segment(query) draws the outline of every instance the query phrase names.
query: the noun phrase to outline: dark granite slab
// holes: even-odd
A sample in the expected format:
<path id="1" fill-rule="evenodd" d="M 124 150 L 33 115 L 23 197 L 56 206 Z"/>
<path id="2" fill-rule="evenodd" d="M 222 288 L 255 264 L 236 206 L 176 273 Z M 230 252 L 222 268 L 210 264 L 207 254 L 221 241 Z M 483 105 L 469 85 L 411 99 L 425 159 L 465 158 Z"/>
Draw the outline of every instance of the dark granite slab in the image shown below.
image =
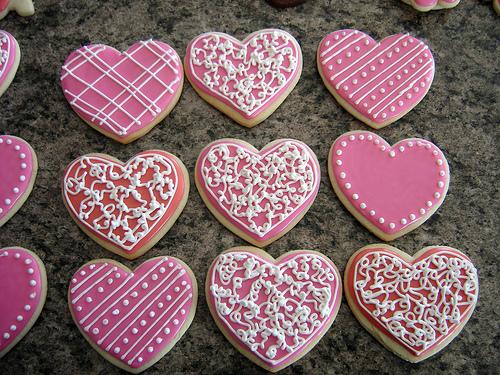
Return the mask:
<path id="1" fill-rule="evenodd" d="M 392 243 L 410 254 L 427 245 L 442 244 L 460 248 L 472 258 L 479 270 L 481 289 L 477 310 L 461 334 L 441 353 L 418 365 L 407 364 L 380 346 L 358 323 L 344 301 L 334 326 L 307 356 L 281 373 L 286 374 L 333 373 L 380 373 L 403 374 L 457 373 L 468 374 L 498 373 L 499 332 L 498 253 L 498 191 L 499 57 L 500 20 L 488 1 L 463 1 L 456 9 L 421 14 L 397 0 L 311 1 L 299 7 L 286 10 L 273 9 L 264 0 L 228 1 L 37 0 L 34 17 L 22 18 L 12 14 L 0 22 L 0 28 L 10 31 L 19 41 L 23 54 L 19 71 L 10 89 L 0 99 L 0 132 L 23 137 L 33 145 L 40 159 L 40 171 L 33 193 L 22 209 L 0 231 L 0 246 L 19 245 L 34 250 L 46 263 L 50 288 L 45 309 L 29 334 L 0 362 L 0 374 L 113 374 L 121 372 L 89 347 L 73 323 L 65 301 L 69 277 L 83 263 L 94 258 L 109 257 L 120 260 L 85 236 L 72 221 L 61 200 L 59 184 L 63 168 L 78 155 L 91 152 L 104 152 L 125 160 L 142 149 L 159 148 L 178 154 L 192 173 L 198 152 L 206 143 L 222 137 L 241 138 L 259 147 L 279 137 L 295 137 L 307 143 L 318 154 L 323 174 L 319 197 L 303 220 L 287 235 L 267 248 L 274 257 L 292 249 L 309 248 L 328 254 L 342 271 L 350 255 L 363 245 L 379 242 L 344 209 L 332 190 L 327 176 L 326 159 L 331 142 L 346 130 L 369 129 L 342 109 L 324 87 L 316 70 L 315 51 L 323 35 L 341 27 L 355 27 L 378 38 L 405 30 L 428 41 L 438 64 L 435 81 L 427 97 L 403 119 L 378 132 L 391 143 L 406 137 L 425 137 L 438 145 L 446 154 L 453 172 L 449 194 L 440 210 L 420 228 Z M 267 121 L 250 130 L 239 126 L 200 99 L 187 82 L 181 100 L 168 118 L 143 138 L 125 147 L 107 138 L 84 124 L 68 106 L 59 87 L 58 70 L 70 51 L 87 42 L 103 42 L 121 49 L 138 40 L 153 37 L 169 42 L 183 57 L 188 41 L 200 33 L 212 30 L 227 32 L 241 38 L 264 27 L 280 27 L 289 31 L 302 43 L 305 69 L 297 86 L 286 101 Z M 133 267 L 149 257 L 168 254 L 181 258 L 192 267 L 201 285 L 199 307 L 191 328 L 172 351 L 146 373 L 151 374 L 182 373 L 253 374 L 263 372 L 234 349 L 219 332 L 208 311 L 203 288 L 207 268 L 218 252 L 244 242 L 229 232 L 210 215 L 192 183 L 189 201 L 178 221 L 156 247 L 136 261 L 123 263 Z"/>

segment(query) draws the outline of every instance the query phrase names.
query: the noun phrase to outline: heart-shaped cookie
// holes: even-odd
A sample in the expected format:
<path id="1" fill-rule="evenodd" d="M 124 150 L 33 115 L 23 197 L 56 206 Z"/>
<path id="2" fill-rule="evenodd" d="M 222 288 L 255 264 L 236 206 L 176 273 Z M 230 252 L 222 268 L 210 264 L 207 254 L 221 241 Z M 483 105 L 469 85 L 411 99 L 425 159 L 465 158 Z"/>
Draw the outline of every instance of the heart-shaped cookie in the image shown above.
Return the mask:
<path id="1" fill-rule="evenodd" d="M 364 131 L 355 131 L 342 134 L 332 145 L 328 159 L 330 180 L 338 197 L 350 212 L 366 227 L 373 233 L 385 241 L 390 241 L 405 234 L 421 225 L 437 210 L 444 200 L 448 189 L 450 177 L 447 161 L 441 150 L 431 142 L 421 139 L 405 139 L 392 146 L 376 134 Z"/>
<path id="2" fill-rule="evenodd" d="M 189 179 L 187 171 L 180 159 L 169 153 L 158 150 L 143 151 L 125 163 L 105 154 L 90 154 L 82 156 L 70 163 L 65 172 L 62 184 L 63 199 L 72 217 L 83 231 L 105 248 L 128 259 L 134 259 L 142 255 L 163 237 L 177 219 L 186 204 L 189 188 Z"/>
<path id="3" fill-rule="evenodd" d="M 450 247 L 438 246 L 427 247 L 416 253 L 413 257 L 393 247 L 381 243 L 362 248 L 351 257 L 347 265 L 344 278 L 346 298 L 355 316 L 370 333 L 388 349 L 407 361 L 419 362 L 438 352 L 451 342 L 460 332 L 470 317 L 475 307 L 479 291 L 477 271 L 469 258 L 459 251 Z"/>
<path id="4" fill-rule="evenodd" d="M 234 139 L 221 139 L 210 144 L 200 153 L 195 170 L 195 180 L 199 193 L 210 210 L 222 224 L 239 236 L 252 244 L 262 247 L 278 239 L 297 224 L 313 203 L 318 191 L 320 182 L 320 168 L 314 152 L 305 144 L 299 141 L 288 139 L 277 140 L 268 144 L 260 152 L 248 143 Z"/>
<path id="5" fill-rule="evenodd" d="M 253 33 L 242 42 L 224 33 L 213 32 L 202 34 L 191 41 L 187 48 L 185 59 L 186 76 L 194 88 L 203 99 L 242 125 L 251 127 L 263 121 L 272 114 L 294 88 L 300 77 L 302 69 L 302 53 L 299 45 L 293 36 L 283 30 L 273 29 L 265 29 Z"/>
<path id="6" fill-rule="evenodd" d="M 403 2 L 412 6 L 416 9 L 422 12 L 426 12 L 432 10 L 448 9 L 457 6 L 460 0 L 402 0 Z"/>
<path id="7" fill-rule="evenodd" d="M 31 251 L 18 247 L 0 248 L 0 359 L 26 335 L 38 318 L 45 302 L 47 289 L 47 282 L 45 268 L 42 261 Z"/>
<path id="8" fill-rule="evenodd" d="M 15 10 L 19 15 L 24 16 L 29 16 L 33 15 L 35 11 L 32 0 L 0 0 L 0 19 L 3 19 L 11 10 Z"/>
<path id="9" fill-rule="evenodd" d="M 34 184 L 37 172 L 37 160 L 35 152 L 27 142 L 17 137 L 4 135 L 0 135 L 0 223 L 0 227 L 8 221 L 20 208 L 24 203 L 30 194 Z"/>
<path id="10" fill-rule="evenodd" d="M 278 371 L 298 360 L 313 348 L 330 327 L 336 316 L 341 302 L 342 284 L 338 270 L 330 259 L 318 252 L 303 250 L 289 252 L 276 259 L 259 249 L 251 247 L 236 247 L 228 250 L 219 255 L 212 264 L 207 275 L 206 286 L 207 301 L 212 315 L 218 326 L 229 341 L 245 356 L 260 366 L 272 372 Z"/>
<path id="11" fill-rule="evenodd" d="M 91 261 L 80 268 L 74 275 L 69 286 L 68 297 L 71 314 L 81 333 L 96 351 L 113 364 L 132 373 L 139 373 L 150 367 L 164 356 L 184 334 L 189 327 L 194 317 L 197 303 L 197 282 L 190 268 L 183 262 L 173 257 L 156 257 L 145 262 L 133 271 L 113 260 L 103 259 Z"/>
<path id="12" fill-rule="evenodd" d="M 65 96 L 74 111 L 90 126 L 109 137 L 123 143 L 128 143 L 140 137 L 148 132 L 170 113 L 180 97 L 183 83 L 183 68 L 177 52 L 164 42 L 153 40 L 136 42 L 126 51 L 122 53 L 111 47 L 100 44 L 83 46 L 70 54 L 63 65 L 61 73 L 61 85 Z"/>
<path id="13" fill-rule="evenodd" d="M 432 83 L 435 69 L 433 56 L 428 46 L 423 42 L 414 37 L 407 34 L 398 34 L 387 37 L 378 43 L 362 31 L 345 29 L 336 31 L 328 35 L 321 41 L 317 53 L 317 63 L 320 74 L 326 86 L 338 102 L 349 112 L 357 118 L 375 129 L 381 128 L 399 119 L 416 106 L 426 95 Z"/>
<path id="14" fill-rule="evenodd" d="M 20 60 L 20 51 L 19 46 L 15 38 L 8 32 L 0 30 L 0 97 L 7 90 L 14 78 L 18 69 Z"/>

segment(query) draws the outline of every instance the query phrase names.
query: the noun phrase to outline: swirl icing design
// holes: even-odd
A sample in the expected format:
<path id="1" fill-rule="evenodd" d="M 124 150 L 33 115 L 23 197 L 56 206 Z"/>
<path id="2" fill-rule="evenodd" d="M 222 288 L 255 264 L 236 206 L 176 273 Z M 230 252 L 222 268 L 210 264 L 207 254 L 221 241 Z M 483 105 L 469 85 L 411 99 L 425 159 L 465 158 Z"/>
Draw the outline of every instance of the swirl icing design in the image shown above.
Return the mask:
<path id="1" fill-rule="evenodd" d="M 302 60 L 301 49 L 294 37 L 285 31 L 274 29 L 268 29 L 255 32 L 249 36 L 242 42 L 226 34 L 214 32 L 202 34 L 193 40 L 188 47 L 186 57 L 186 73 L 192 84 L 198 89 L 236 111 L 245 118 L 250 119 L 258 116 L 275 102 L 281 100 L 300 73 L 302 68 Z"/>
<path id="2" fill-rule="evenodd" d="M 354 303 L 364 316 L 386 335 L 403 347 L 414 356 L 420 357 L 450 336 L 465 323 L 473 311 L 477 301 L 479 289 L 477 271 L 469 259 L 457 250 L 444 247 L 436 247 L 428 248 L 413 261 L 409 262 L 390 249 L 377 248 L 376 245 L 356 254 L 351 266 L 347 270 L 349 284 L 350 302 Z"/>
<path id="3" fill-rule="evenodd" d="M 170 350 L 189 327 L 193 319 L 197 301 L 197 283 L 187 265 L 173 257 L 156 257 L 145 262 L 132 272 L 117 262 L 106 260 L 93 261 L 80 268 L 74 275 L 70 283 L 68 295 L 69 304 L 75 323 L 88 341 L 102 354 L 106 354 L 112 357 L 117 365 L 126 369 L 143 370 L 151 366 Z"/>
<path id="4" fill-rule="evenodd" d="M 330 261 L 319 253 L 312 253 L 305 251 L 290 252 L 277 261 L 269 261 L 249 251 L 235 250 L 221 254 L 215 260 L 209 272 L 207 297 L 213 315 L 228 337 L 234 340 L 248 354 L 256 358 L 272 369 L 281 369 L 298 359 L 311 342 L 323 335 L 333 321 L 341 301 L 341 284 L 338 272 Z"/>
<path id="5" fill-rule="evenodd" d="M 259 243 L 272 241 L 289 229 L 307 210 L 315 199 L 319 187 L 320 177 L 320 170 L 318 162 L 312 150 L 302 142 L 288 139 L 275 141 L 259 152 L 246 143 L 235 140 L 220 140 L 209 145 L 200 154 L 196 169 L 196 183 L 210 209 L 223 216 L 225 225 L 232 230 L 241 230 L 249 241 Z"/>
<path id="6" fill-rule="evenodd" d="M 444 9 L 456 7 L 461 0 L 401 0 L 404 2 L 412 6 L 416 9 L 420 11 L 424 11 Z"/>
<path id="7" fill-rule="evenodd" d="M 183 71 L 179 56 L 168 44 L 154 40 L 136 42 L 127 51 L 122 53 L 109 46 L 98 44 L 84 46 L 71 53 L 66 60 L 61 70 L 61 84 L 66 98 L 78 115 L 98 130 L 118 140 L 133 136 L 161 120 L 175 103 L 182 89 Z"/>
<path id="8" fill-rule="evenodd" d="M 428 92 L 432 82 L 435 69 L 433 56 L 428 46 L 423 42 L 414 37 L 407 34 L 398 34 L 387 37 L 378 43 L 366 34 L 357 30 L 337 30 L 328 35 L 321 41 L 318 51 L 318 66 L 322 77 L 325 84 L 339 102 L 343 106 L 362 121 L 375 128 L 380 128 L 400 118 L 418 104 Z"/>
<path id="9" fill-rule="evenodd" d="M 4 135 L 0 135 L 0 227 L 18 210 L 29 195 L 33 186 L 37 171 L 37 165 L 36 156 L 30 145 L 25 141 L 16 137 Z"/>
<path id="10" fill-rule="evenodd" d="M 338 138 L 331 147 L 329 159 L 329 171 L 331 181 L 338 196 L 355 217 L 375 234 L 383 239 L 394 239 L 408 232 L 424 222 L 443 202 L 448 189 L 450 176 L 447 161 L 441 150 L 431 142 L 421 139 L 405 139 L 392 146 L 376 134 L 362 131 L 347 132 Z"/>
<path id="11" fill-rule="evenodd" d="M 0 249 L 0 358 L 4 356 L 21 338 L 25 336 L 31 326 L 37 319 L 41 311 L 45 301 L 46 293 L 46 276 L 43 264 L 39 258 L 31 252 L 25 249 L 17 247 L 6 248 Z"/>
<path id="12" fill-rule="evenodd" d="M 65 201 L 72 216 L 83 228 L 99 239 L 107 242 L 119 250 L 119 255 L 132 256 L 140 249 L 151 243 L 162 228 L 175 220 L 185 204 L 188 186 L 181 162 L 171 154 L 163 151 L 146 151 L 137 155 L 126 163 L 117 162 L 104 155 L 85 155 L 72 162 L 67 168 L 63 182 L 63 193 Z"/>

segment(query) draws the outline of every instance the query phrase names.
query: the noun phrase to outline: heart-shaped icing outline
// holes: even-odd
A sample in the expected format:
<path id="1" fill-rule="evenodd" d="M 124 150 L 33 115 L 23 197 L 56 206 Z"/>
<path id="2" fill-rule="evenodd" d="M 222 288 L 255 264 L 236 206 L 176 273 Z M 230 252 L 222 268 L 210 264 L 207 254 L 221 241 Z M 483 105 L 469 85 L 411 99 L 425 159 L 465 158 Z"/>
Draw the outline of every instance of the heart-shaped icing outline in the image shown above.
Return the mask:
<path id="1" fill-rule="evenodd" d="M 36 154 L 34 150 L 28 142 L 21 138 L 14 136 L 8 135 L 0 136 L 1 137 L 7 137 L 13 139 L 27 147 L 30 152 L 31 158 L 31 174 L 29 177 L 29 183 L 24 191 L 17 199 L 15 204 L 9 209 L 8 213 L 0 219 L 0 228 L 6 223 L 19 211 L 26 201 L 30 195 L 33 189 L 35 183 L 38 170 L 38 163 Z"/>
<path id="2" fill-rule="evenodd" d="M 331 327 L 337 316 L 342 300 L 342 278 L 335 264 L 325 255 L 319 252 L 311 250 L 295 250 L 287 252 L 276 258 L 273 257 L 263 250 L 255 247 L 245 246 L 237 246 L 224 251 L 214 259 L 207 273 L 205 284 L 205 293 L 210 312 L 218 328 L 229 342 L 242 354 L 247 358 L 264 369 L 273 373 L 277 372 L 289 366 L 299 360 L 314 348 Z M 213 302 L 211 298 L 211 278 L 214 266 L 221 255 L 236 252 L 248 252 L 261 259 L 272 264 L 277 265 L 284 259 L 295 254 L 300 254 L 315 255 L 321 257 L 331 268 L 335 272 L 337 284 L 333 305 L 333 309 L 330 313 L 330 315 L 314 338 L 304 347 L 299 349 L 296 353 L 276 365 L 272 365 L 265 362 L 251 352 L 248 347 L 241 344 L 220 320 Z"/>
<path id="3" fill-rule="evenodd" d="M 177 104 L 182 93 L 184 78 L 184 70 L 182 65 L 182 61 L 176 51 L 168 44 L 161 41 L 151 39 L 146 41 L 139 41 L 133 44 L 125 51 L 120 51 L 110 46 L 103 44 L 92 44 L 81 47 L 71 52 L 66 59 L 61 69 L 60 75 L 61 79 L 61 86 L 64 95 L 71 109 L 87 124 L 100 133 L 123 144 L 127 144 L 134 141 L 148 133 L 157 125 L 167 117 Z M 85 118 L 84 116 L 90 116 L 94 119 L 103 120 L 97 116 L 103 113 L 103 108 L 97 109 L 93 104 L 84 102 L 85 106 L 91 107 L 98 114 L 89 113 L 79 105 L 72 103 L 76 98 L 80 98 L 81 92 L 77 95 L 67 93 L 67 89 L 64 83 L 65 77 L 69 74 L 71 79 L 74 76 L 67 73 L 77 68 L 69 69 L 67 67 L 82 55 L 80 51 L 84 50 L 85 62 L 87 63 L 91 60 L 86 54 L 88 50 L 94 56 L 98 56 L 98 54 L 107 52 L 112 55 L 115 64 L 113 68 L 119 65 L 121 62 L 130 60 L 134 61 L 131 56 L 143 46 L 147 46 L 148 50 L 158 57 L 158 61 L 164 61 L 165 54 L 177 60 L 178 64 L 176 81 L 168 83 L 169 86 L 175 83 L 176 86 L 168 104 L 158 112 L 148 124 L 142 127 L 122 136 L 117 132 L 109 130 L 97 123 Z M 136 62 L 136 65 L 140 66 L 142 70 L 139 76 L 132 76 L 135 80 L 130 79 L 126 79 L 119 74 L 120 80 L 116 79 L 113 75 L 113 81 L 120 81 L 119 85 L 128 88 L 123 90 L 132 91 L 131 97 L 135 97 L 145 83 L 149 82 L 149 78 L 144 79 L 140 78 L 146 72 L 150 73 L 151 77 L 155 77 L 158 72 L 169 67 L 173 69 L 170 63 L 164 63 L 165 66 L 151 74 L 150 70 L 157 62 L 148 67 L 144 67 L 140 62 Z M 152 109 L 168 90 L 165 88 L 162 94 L 154 101 L 148 96 L 142 94 L 141 105 L 143 104 L 145 112 Z M 153 44 L 157 48 L 165 51 L 164 57 L 146 45 L 149 43 Z M 106 108 L 118 98 L 123 97 L 123 93 L 111 99 L 107 99 L 108 103 L 103 107 Z M 108 72 L 115 71 L 111 68 L 107 67 L 107 72 L 103 72 L 103 76 L 112 77 Z M 136 122 L 141 120 L 142 116 L 135 118 L 131 115 L 128 116 L 134 119 L 129 126 Z M 115 108 L 122 108 L 121 105 L 129 100 L 124 100 L 119 105 L 115 105 Z M 85 85 L 82 78 L 78 77 L 76 80 L 81 84 Z M 149 106 L 144 102 L 147 97 L 151 104 Z M 136 80 L 140 82 L 139 86 L 133 86 Z M 126 85 L 121 81 L 127 81 L 128 85 Z M 164 86 L 168 84 L 162 81 Z M 104 64 L 110 63 L 106 60 Z M 87 84 L 86 87 L 93 87 Z M 70 84 L 75 84 L 71 80 Z M 123 113 L 128 113 L 124 109 Z M 102 60 L 99 56 L 98 61 Z M 111 113 L 115 112 L 114 108 Z M 131 86 L 134 90 L 130 90 Z M 111 127 L 107 123 L 106 126 Z"/>
<path id="4" fill-rule="evenodd" d="M 385 241 L 391 241 L 408 233 L 417 228 L 430 218 L 440 207 L 444 201 L 448 191 L 450 178 L 449 167 L 446 158 L 440 149 L 429 141 L 423 139 L 413 138 L 404 139 L 399 141 L 392 146 L 381 137 L 376 134 L 366 131 L 352 131 L 343 134 L 334 141 L 330 149 L 328 157 L 328 172 L 331 184 L 338 198 L 352 215 L 366 228 L 375 235 Z M 334 170 L 339 165 L 334 162 L 335 156 L 334 151 L 335 147 L 340 140 L 352 136 L 356 137 L 362 135 L 366 138 L 371 136 L 374 141 L 379 139 L 380 143 L 377 147 L 385 147 L 388 153 L 395 151 L 395 157 L 397 157 L 398 147 L 404 143 L 411 142 L 422 142 L 426 145 L 430 145 L 440 152 L 437 156 L 442 162 L 441 167 L 446 171 L 443 177 L 445 180 L 440 196 L 435 204 L 430 207 L 425 207 L 425 213 L 421 214 L 413 219 L 407 218 L 408 224 L 401 229 L 392 233 L 388 233 L 383 231 L 376 226 L 362 214 L 360 210 L 351 203 L 342 190 L 339 185 Z M 365 142 L 369 142 L 368 138 Z"/>
<path id="5" fill-rule="evenodd" d="M 136 154 L 125 162 L 106 154 L 94 153 L 84 155 L 72 161 L 65 169 L 61 183 L 62 199 L 71 217 L 81 230 L 90 238 L 106 249 L 129 260 L 135 259 L 141 256 L 154 246 L 157 242 L 161 240 L 175 223 L 182 212 L 187 202 L 190 188 L 190 183 L 188 171 L 182 161 L 174 155 L 168 152 L 161 150 L 148 150 Z M 95 157 L 100 158 L 123 167 L 128 164 L 138 157 L 150 153 L 159 153 L 178 166 L 178 183 L 182 182 L 183 191 L 178 204 L 174 211 L 166 221 L 158 228 L 153 228 L 147 233 L 148 237 L 151 231 L 156 233 L 141 246 L 137 249 L 135 244 L 133 249 L 129 251 L 111 242 L 106 238 L 87 228 L 87 225 L 77 218 L 74 213 L 65 196 L 65 180 L 68 172 L 81 158 L 88 157 Z"/>
<path id="6" fill-rule="evenodd" d="M 196 278 L 190 267 L 185 262 L 175 257 L 169 256 L 166 258 L 173 259 L 181 265 L 191 280 L 192 285 L 191 289 L 192 293 L 192 303 L 189 315 L 183 323 L 183 326 L 174 339 L 153 358 L 142 366 L 134 368 L 108 354 L 105 350 L 101 348 L 89 338 L 87 332 L 83 331 L 74 314 L 71 301 L 71 282 L 68 288 L 67 301 L 72 318 L 74 322 L 81 334 L 94 350 L 106 360 L 116 366 L 130 373 L 137 374 L 142 372 L 154 365 L 166 355 L 186 333 L 190 327 L 195 316 L 198 302 L 198 286 Z M 130 274 L 136 269 L 148 261 L 148 263 L 167 257 L 163 256 L 148 259 L 135 268 L 131 269 L 119 262 L 111 259 L 97 259 L 87 262 L 78 269 L 75 274 L 85 267 L 97 263 L 106 263 L 113 264 Z"/>
<path id="7" fill-rule="evenodd" d="M 25 326 L 23 330 L 17 334 L 16 338 L 5 348 L 0 352 L 0 359 L 3 357 L 21 341 L 27 334 L 31 329 L 38 319 L 42 311 L 46 301 L 47 289 L 47 278 L 45 266 L 42 260 L 33 252 L 27 249 L 20 247 L 16 246 L 14 247 L 8 247 L 0 249 L 0 253 L 7 251 L 18 251 L 26 253 L 34 259 L 37 265 L 40 274 L 41 282 L 40 290 L 41 292 L 39 302 L 33 314 L 28 322 Z"/>
<path id="8" fill-rule="evenodd" d="M 308 211 L 314 202 L 317 196 L 321 179 L 321 172 L 318 160 L 314 152 L 303 142 L 292 139 L 278 139 L 267 144 L 259 150 L 249 143 L 241 140 L 230 138 L 223 138 L 212 142 L 203 148 L 198 157 L 195 168 L 195 183 L 198 191 L 202 199 L 210 211 L 216 218 L 221 223 L 228 229 L 236 235 L 248 242 L 258 247 L 264 247 L 277 240 L 283 236 L 296 226 L 302 219 Z M 252 235 L 241 229 L 223 214 L 221 214 L 221 207 L 213 204 L 205 191 L 205 188 L 201 181 L 200 170 L 200 160 L 213 146 L 227 143 L 234 144 L 252 153 L 260 155 L 273 148 L 274 146 L 288 141 L 300 144 L 305 150 L 309 151 L 311 158 L 311 163 L 317 168 L 317 178 L 315 187 L 304 203 L 295 209 L 294 214 L 299 213 L 289 222 L 283 226 L 283 221 L 276 225 L 264 235 L 267 239 L 261 240 L 258 235 Z M 284 227 L 274 235 L 267 235 L 277 227 Z"/>
<path id="9" fill-rule="evenodd" d="M 301 48 L 296 39 L 286 31 L 278 29 L 263 29 L 254 32 L 246 37 L 243 41 L 239 40 L 228 34 L 217 32 L 210 32 L 199 35 L 190 41 L 186 49 L 186 53 L 184 61 L 186 76 L 198 95 L 208 103 L 241 125 L 250 128 L 266 120 L 283 102 L 293 90 L 298 82 L 302 73 L 303 61 Z M 200 39 L 213 35 L 225 38 L 238 45 L 248 44 L 257 34 L 276 32 L 284 33 L 288 37 L 297 51 L 298 65 L 291 78 L 279 92 L 270 98 L 260 107 L 254 110 L 252 114 L 248 115 L 231 105 L 225 97 L 218 97 L 213 93 L 207 92 L 207 88 L 198 82 L 199 80 L 193 72 L 191 66 L 192 46 L 196 44 Z"/>
<path id="10" fill-rule="evenodd" d="M 428 253 L 434 251 L 445 251 L 454 253 L 459 257 L 469 262 L 474 267 L 472 261 L 464 254 L 460 251 L 454 248 L 446 246 L 428 246 L 423 248 L 412 256 L 394 247 L 384 244 L 373 244 L 365 246 L 354 253 L 350 258 L 346 266 L 344 273 L 344 288 L 345 294 L 348 304 L 354 315 L 361 325 L 381 344 L 388 350 L 405 360 L 412 363 L 418 363 L 432 356 L 446 347 L 462 330 L 471 316 L 475 308 L 477 301 L 469 308 L 465 315 L 461 317 L 461 323 L 457 326 L 442 340 L 434 344 L 429 348 L 418 355 L 416 355 L 408 350 L 384 329 L 379 328 L 375 322 L 371 322 L 360 309 L 356 301 L 356 298 L 351 295 L 352 291 L 351 282 L 353 275 L 352 270 L 356 260 L 362 255 L 367 253 L 384 251 L 394 255 L 408 264 L 412 264 L 426 258 Z M 479 287 L 478 279 L 476 277 L 476 285 Z M 477 290 L 476 298 L 479 293 Z"/>
<path id="11" fill-rule="evenodd" d="M 6 38 L 9 45 L 9 54 L 4 64 L 7 66 L 7 71 L 4 78 L 2 75 L 6 72 L 2 70 L 0 77 L 0 98 L 9 87 L 14 79 L 18 69 L 20 63 L 21 53 L 19 45 L 16 39 L 11 34 L 4 30 L 0 30 L 0 39 L 3 33 Z M 0 19 L 2 18 L 0 15 Z M 12 45 L 9 44 L 12 43 Z"/>
<path id="12" fill-rule="evenodd" d="M 405 3 L 411 6 L 415 9 L 421 12 L 427 12 L 433 10 L 450 9 L 455 7 L 459 4 L 460 0 L 455 0 L 452 2 L 447 2 L 439 0 L 434 0 L 437 2 L 434 4 L 432 4 L 428 6 L 422 6 L 418 4 L 417 4 L 415 0 L 401 0 Z"/>
<path id="13" fill-rule="evenodd" d="M 325 86 L 340 105 L 353 116 L 367 125 L 375 129 L 380 129 L 400 119 L 416 107 L 427 95 L 431 87 L 435 72 L 435 62 L 429 46 L 423 41 L 415 37 L 410 37 L 409 34 L 396 34 L 388 36 L 378 42 L 369 35 L 361 31 L 353 29 L 345 29 L 343 30 L 337 30 L 330 33 L 325 36 L 318 45 L 316 57 L 317 61 L 317 68 Z M 328 69 L 321 60 L 321 56 L 324 52 L 322 47 L 328 45 L 331 35 L 339 32 L 346 33 L 346 38 L 352 34 L 358 34 L 363 36 L 363 38 L 367 38 L 366 42 L 374 41 L 375 45 L 374 49 L 370 50 L 368 54 L 387 40 L 394 37 L 399 36 L 396 42 L 400 39 L 408 36 L 411 40 L 415 40 L 423 44 L 425 52 L 429 52 L 432 65 L 428 70 L 431 70 L 429 79 L 428 84 L 423 87 L 424 92 L 420 99 L 401 112 L 396 116 L 390 117 L 386 120 L 381 122 L 375 122 L 360 112 L 337 92 L 342 89 L 336 87 L 330 79 L 336 76 L 334 74 L 329 80 L 324 71 Z M 385 71 L 387 68 L 380 73 L 371 78 L 367 83 L 371 82 L 376 77 Z M 408 87 L 412 88 L 416 81 L 412 81 Z M 358 38 L 353 42 L 358 42 L 362 38 Z M 366 56 L 365 52 L 360 52 L 363 53 L 362 59 Z M 376 56 L 380 56 L 382 49 Z M 349 67 L 356 65 L 353 62 Z M 350 42 L 346 47 L 354 43 Z M 343 51 L 344 47 L 338 51 Z M 390 67 L 396 63 L 391 63 Z M 419 87 L 419 92 L 423 89 Z M 406 92 L 402 89 L 401 93 Z M 385 77 L 381 82 L 385 81 Z M 401 89 L 401 86 L 396 87 Z M 371 68 L 375 68 L 373 65 Z"/>

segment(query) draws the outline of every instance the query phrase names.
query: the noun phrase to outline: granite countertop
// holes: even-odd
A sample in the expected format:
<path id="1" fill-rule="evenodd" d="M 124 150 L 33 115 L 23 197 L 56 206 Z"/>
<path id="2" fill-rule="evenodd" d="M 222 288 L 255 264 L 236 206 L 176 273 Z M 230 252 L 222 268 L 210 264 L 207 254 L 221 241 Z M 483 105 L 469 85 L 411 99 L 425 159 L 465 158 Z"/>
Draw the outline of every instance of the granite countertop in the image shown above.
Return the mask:
<path id="1" fill-rule="evenodd" d="M 13 83 L 0 100 L 0 132 L 19 136 L 31 143 L 38 155 L 40 167 L 34 190 L 22 209 L 0 230 L 0 247 L 19 245 L 35 251 L 47 265 L 49 287 L 47 301 L 39 319 L 25 338 L 0 361 L 0 374 L 122 374 L 89 346 L 72 321 L 66 296 L 69 279 L 80 266 L 91 259 L 109 257 L 134 268 L 147 258 L 162 255 L 173 255 L 191 265 L 200 285 L 199 307 L 191 328 L 168 354 L 145 373 L 150 374 L 180 373 L 255 374 L 264 372 L 234 349 L 214 324 L 205 301 L 204 280 L 209 264 L 221 251 L 245 243 L 222 226 L 207 210 L 192 181 L 187 207 L 171 230 L 150 252 L 135 261 L 124 261 L 96 244 L 73 223 L 61 200 L 60 181 L 65 166 L 79 155 L 100 151 L 124 160 L 144 149 L 164 149 L 179 156 L 192 174 L 198 153 L 209 142 L 226 136 L 245 140 L 259 148 L 276 138 L 291 137 L 304 141 L 317 153 L 323 173 L 318 198 L 300 223 L 288 234 L 266 248 L 275 257 L 293 249 L 309 248 L 329 255 L 342 273 L 351 254 L 364 245 L 380 242 L 351 216 L 334 194 L 327 175 L 326 160 L 331 143 L 346 130 L 371 130 L 340 107 L 324 86 L 316 68 L 315 49 L 324 35 L 339 28 L 357 28 L 378 38 L 405 31 L 428 41 L 434 54 L 437 68 L 434 82 L 426 98 L 405 117 L 377 133 L 392 143 L 406 137 L 421 137 L 432 141 L 445 152 L 451 167 L 451 186 L 444 204 L 433 217 L 416 230 L 391 243 L 411 255 L 424 246 L 440 244 L 464 250 L 478 268 L 481 287 L 477 308 L 463 331 L 445 350 L 418 365 L 408 364 L 382 347 L 355 319 L 344 299 L 332 328 L 309 354 L 280 373 L 286 374 L 335 373 L 475 373 L 497 373 L 499 345 L 498 267 L 496 258 L 499 245 L 498 194 L 499 53 L 500 21 L 489 1 L 464 1 L 454 9 L 420 14 L 399 0 L 311 1 L 294 9 L 276 10 L 262 0 L 245 1 L 79 0 L 36 0 L 36 15 L 24 19 L 12 13 L 0 23 L 0 28 L 9 31 L 18 39 L 22 52 L 21 66 Z M 304 69 L 297 87 L 269 119 L 250 130 L 238 125 L 203 101 L 186 81 L 181 99 L 170 115 L 149 134 L 126 146 L 105 137 L 82 122 L 69 107 L 60 88 L 58 72 L 67 55 L 83 43 L 102 42 L 122 50 L 135 41 L 153 37 L 168 42 L 183 58 L 188 41 L 204 31 L 221 31 L 242 38 L 253 31 L 268 27 L 284 28 L 300 41 L 304 57 Z"/>

